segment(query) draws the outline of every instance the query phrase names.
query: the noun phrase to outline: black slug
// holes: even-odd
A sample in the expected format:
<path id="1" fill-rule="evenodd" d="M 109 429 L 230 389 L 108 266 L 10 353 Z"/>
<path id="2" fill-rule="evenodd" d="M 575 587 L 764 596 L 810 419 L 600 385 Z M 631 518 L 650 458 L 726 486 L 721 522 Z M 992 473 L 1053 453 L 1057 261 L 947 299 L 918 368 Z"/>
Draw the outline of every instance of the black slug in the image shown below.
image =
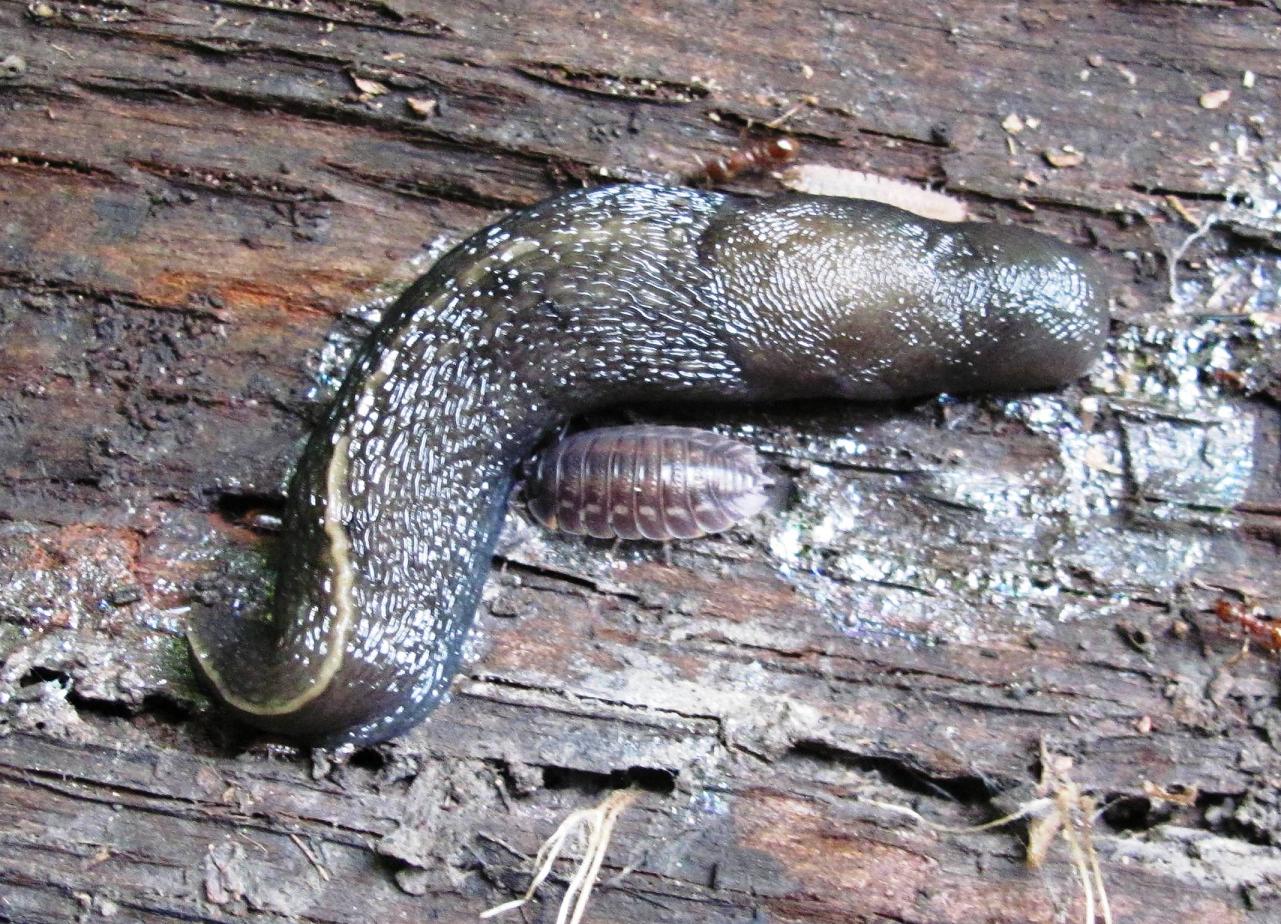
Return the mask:
<path id="1" fill-rule="evenodd" d="M 1058 384 L 1082 374 L 1100 350 L 1108 324 L 1104 280 L 1089 256 L 1052 238 L 1013 226 L 933 221 L 875 202 L 794 195 L 755 200 L 681 188 L 625 186 L 571 192 L 509 215 L 456 247 L 405 292 L 361 349 L 335 401 L 299 461 L 286 511 L 283 556 L 270 621 L 210 613 L 196 620 L 188 633 L 198 667 L 220 698 L 245 722 L 306 743 L 372 742 L 400 734 L 425 716 L 442 697 L 455 673 L 517 467 L 545 431 L 576 412 L 629 401 L 777 399 L 829 395 L 862 400 L 981 390 L 1021 390 Z"/>
<path id="2" fill-rule="evenodd" d="M 563 438 L 539 455 L 523 487 L 531 514 L 547 528 L 599 538 L 666 540 L 694 538 L 722 531 L 759 513 L 769 500 L 767 489 L 772 483 L 753 447 L 708 431 L 676 426 L 633 425 L 589 430 Z"/>

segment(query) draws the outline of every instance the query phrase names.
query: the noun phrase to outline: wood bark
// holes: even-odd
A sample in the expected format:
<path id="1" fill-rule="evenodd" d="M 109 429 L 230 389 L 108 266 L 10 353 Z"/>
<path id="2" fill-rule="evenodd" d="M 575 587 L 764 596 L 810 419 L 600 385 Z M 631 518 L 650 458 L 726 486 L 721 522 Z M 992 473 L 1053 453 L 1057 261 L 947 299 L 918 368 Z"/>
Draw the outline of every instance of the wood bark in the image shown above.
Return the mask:
<path id="1" fill-rule="evenodd" d="M 920 823 L 903 808 L 954 828 L 986 822 L 1044 795 L 1041 750 L 1103 809 L 1088 826 L 1116 921 L 1271 921 L 1281 912 L 1281 734 L 1276 657 L 1258 643 L 1281 608 L 1281 264 L 1281 11 L 1269 2 L 672 2 L 78 2 L 0 2 L 0 921 L 465 921 L 524 890 L 530 857 L 564 817 L 629 784 L 642 792 L 619 821 L 587 920 L 620 922 L 1081 921 L 1086 907 L 1066 843 L 1055 839 L 1039 871 L 1027 868 L 1024 824 L 953 834 Z M 426 256 L 513 208 L 582 183 L 686 176 L 705 158 L 780 132 L 801 140 L 804 159 L 945 187 L 983 218 L 1035 226 L 1093 249 L 1117 282 L 1109 354 L 1088 379 L 1060 392 L 861 408 L 829 404 L 760 409 L 633 408 L 640 419 L 712 425 L 757 444 L 795 484 L 784 508 L 726 536 L 672 545 L 617 547 L 529 530 L 513 510 L 468 664 L 449 702 L 406 739 L 341 758 L 265 744 L 230 726 L 193 685 L 182 635 L 185 610 L 199 599 L 266 600 L 278 539 L 261 527 L 372 303 L 421 270 Z M 551 920 L 573 860 L 559 867 L 524 920 Z M 778 182 L 758 173 L 727 186 L 768 195 Z M 1241 656 L 1242 614 L 1258 617 L 1255 645 Z"/>

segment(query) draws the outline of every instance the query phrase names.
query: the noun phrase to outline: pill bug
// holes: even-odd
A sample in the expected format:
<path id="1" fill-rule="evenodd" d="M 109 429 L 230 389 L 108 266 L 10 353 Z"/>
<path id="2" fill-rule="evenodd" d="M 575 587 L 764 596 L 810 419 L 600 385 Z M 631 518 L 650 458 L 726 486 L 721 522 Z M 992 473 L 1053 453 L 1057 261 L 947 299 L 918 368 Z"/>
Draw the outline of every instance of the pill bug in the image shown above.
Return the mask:
<path id="1" fill-rule="evenodd" d="M 753 447 L 709 431 L 674 426 L 636 425 L 591 430 L 570 435 L 538 455 L 524 488 L 530 513 L 547 528 L 601 538 L 665 540 L 694 538 L 725 530 L 759 513 L 768 502 L 771 480 Z"/>

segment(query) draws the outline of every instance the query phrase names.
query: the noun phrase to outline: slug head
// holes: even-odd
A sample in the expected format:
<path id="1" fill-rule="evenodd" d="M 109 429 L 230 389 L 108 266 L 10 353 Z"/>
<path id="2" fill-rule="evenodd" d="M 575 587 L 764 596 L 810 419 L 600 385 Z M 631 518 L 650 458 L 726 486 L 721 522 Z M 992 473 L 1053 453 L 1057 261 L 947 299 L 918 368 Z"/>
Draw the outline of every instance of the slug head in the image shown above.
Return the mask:
<path id="1" fill-rule="evenodd" d="M 957 390 L 1022 390 L 1060 385 L 1084 375 L 1101 351 L 1107 336 L 1109 319 L 1106 279 L 1099 264 L 1084 251 L 1043 234 L 1014 226 L 967 222 L 956 227 L 954 252 L 938 263 L 939 276 L 960 307 L 959 332 L 966 348 L 954 350 L 950 359 L 951 373 L 959 383 Z"/>
<path id="2" fill-rule="evenodd" d="M 715 276 L 733 354 L 752 383 L 774 394 L 833 395 L 859 400 L 893 399 L 935 393 L 1038 388 L 1065 382 L 1083 373 L 1097 355 L 1107 334 L 1107 303 L 1102 273 L 1085 253 L 1034 231 L 990 224 L 937 222 L 876 202 L 791 195 L 742 208 L 713 223 L 703 241 L 703 253 Z"/>

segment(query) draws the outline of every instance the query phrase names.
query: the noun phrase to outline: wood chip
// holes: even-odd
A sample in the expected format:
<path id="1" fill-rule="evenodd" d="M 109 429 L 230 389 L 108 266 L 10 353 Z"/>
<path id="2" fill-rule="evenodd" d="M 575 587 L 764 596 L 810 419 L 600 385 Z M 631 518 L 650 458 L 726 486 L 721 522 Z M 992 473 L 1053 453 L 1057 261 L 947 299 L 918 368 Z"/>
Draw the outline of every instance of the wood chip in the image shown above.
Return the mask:
<path id="1" fill-rule="evenodd" d="M 1165 198 L 1166 204 L 1182 218 L 1193 226 L 1200 226 L 1200 220 L 1194 215 L 1189 212 L 1180 199 L 1173 195 L 1167 195 Z"/>
<path id="2" fill-rule="evenodd" d="M 385 94 L 389 92 L 387 87 L 383 84 L 374 80 L 359 77 L 353 74 L 351 78 L 354 84 L 361 93 L 371 96 L 377 96 Z"/>
<path id="3" fill-rule="evenodd" d="M 1162 787 L 1146 779 L 1142 785 L 1143 792 L 1151 799 L 1188 807 L 1195 806 L 1200 793 L 1195 785 L 1168 787 Z"/>
<path id="4" fill-rule="evenodd" d="M 1229 100 L 1231 92 L 1229 89 L 1220 89 L 1209 91 L 1201 95 L 1199 99 L 1199 105 L 1203 108 L 1209 110 L 1214 110 L 1219 108 Z"/>
<path id="5" fill-rule="evenodd" d="M 1100 470 L 1108 466 L 1107 450 L 1102 447 L 1097 445 L 1088 447 L 1083 458 L 1086 465 L 1091 468 L 1096 470 Z"/>
<path id="6" fill-rule="evenodd" d="M 1064 146 L 1058 149 L 1049 149 L 1042 152 L 1043 159 L 1054 168 L 1061 169 L 1073 167 L 1082 164 L 1085 158 L 1083 153 L 1070 146 Z"/>
<path id="7" fill-rule="evenodd" d="M 1001 123 L 1002 128 L 1009 134 L 1016 135 L 1025 129 L 1025 122 L 1015 113 L 1009 113 Z"/>
<path id="8" fill-rule="evenodd" d="M 1255 86 L 1256 75 L 1251 70 L 1246 70 L 1242 76 L 1242 86 L 1246 89 L 1251 89 Z"/>
<path id="9" fill-rule="evenodd" d="M 408 108 L 418 116 L 424 118 L 428 118 L 436 114 L 438 106 L 437 100 L 431 99 L 410 97 L 405 100 Z"/>

